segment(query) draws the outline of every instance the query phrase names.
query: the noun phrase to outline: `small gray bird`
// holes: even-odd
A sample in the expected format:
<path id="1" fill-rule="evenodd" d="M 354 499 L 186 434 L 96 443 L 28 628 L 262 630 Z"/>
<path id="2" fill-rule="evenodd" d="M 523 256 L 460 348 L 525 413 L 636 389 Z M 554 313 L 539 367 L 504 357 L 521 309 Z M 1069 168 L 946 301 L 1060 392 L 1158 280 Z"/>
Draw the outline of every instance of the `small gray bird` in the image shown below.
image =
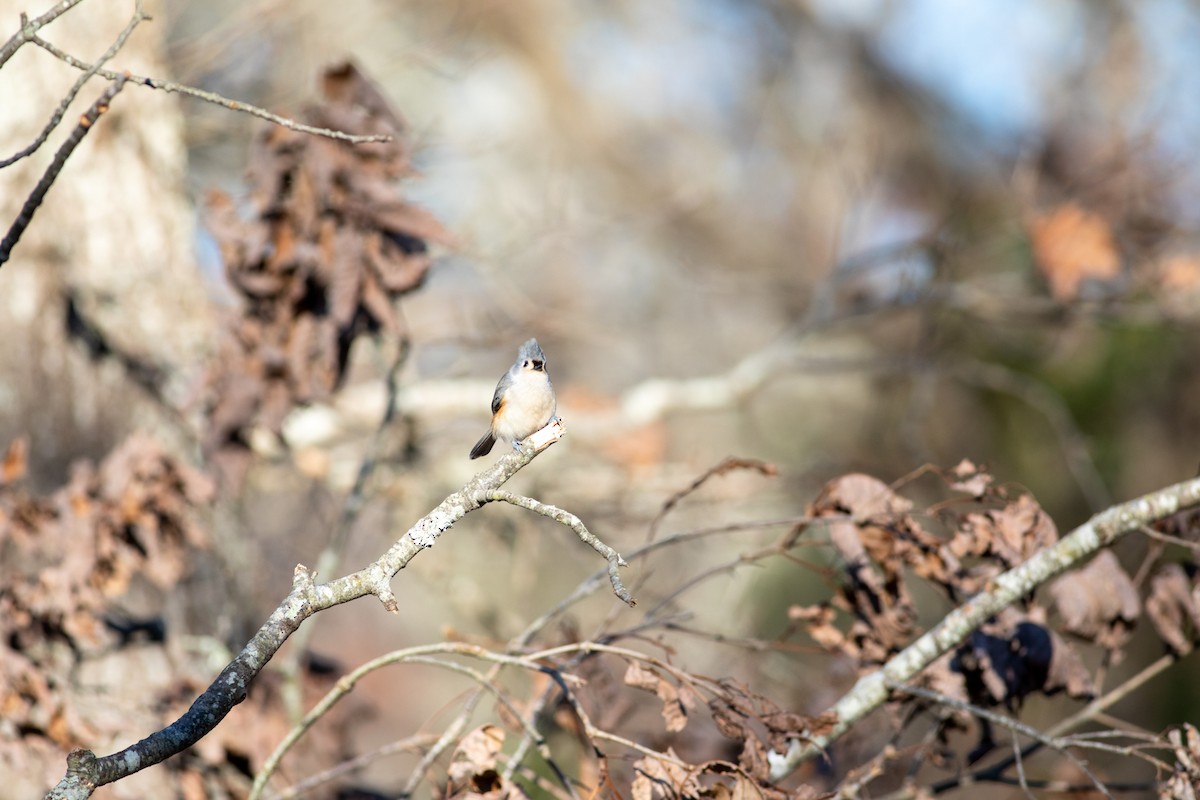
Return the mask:
<path id="1" fill-rule="evenodd" d="M 519 442 L 546 425 L 555 417 L 556 403 L 554 391 L 546 369 L 546 358 L 536 339 L 531 338 L 522 345 L 514 363 L 498 382 L 491 402 L 492 418 L 490 429 L 470 450 L 470 458 L 475 459 L 489 453 L 498 439 L 512 442 L 514 449 L 519 448 Z"/>

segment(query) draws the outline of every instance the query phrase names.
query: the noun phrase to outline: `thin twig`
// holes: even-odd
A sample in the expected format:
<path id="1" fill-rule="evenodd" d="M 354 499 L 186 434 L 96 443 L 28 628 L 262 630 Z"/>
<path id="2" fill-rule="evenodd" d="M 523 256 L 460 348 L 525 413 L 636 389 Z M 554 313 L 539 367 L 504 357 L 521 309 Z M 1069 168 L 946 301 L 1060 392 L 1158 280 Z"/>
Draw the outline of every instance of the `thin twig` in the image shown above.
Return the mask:
<path id="1" fill-rule="evenodd" d="M 472 715 L 485 694 L 484 690 L 476 689 L 463 703 L 460 712 L 434 744 L 422 757 L 399 794 L 399 798 L 410 798 L 423 780 L 437 758 L 461 738 Z"/>
<path id="2" fill-rule="evenodd" d="M 601 740 L 615 743 L 645 755 L 674 765 L 688 770 L 692 766 L 671 755 L 652 749 L 632 740 L 606 731 L 595 726 L 574 695 L 564 684 L 558 684 L 563 692 L 563 697 L 570 706 L 583 726 L 584 734 L 590 741 L 594 754 L 598 757 L 603 757 L 602 751 L 595 745 L 595 740 Z"/>
<path id="3" fill-rule="evenodd" d="M 170 81 L 129 74 L 126 79 L 134 84 L 164 91 L 169 93 L 174 92 L 193 97 L 233 111 L 245 113 L 297 132 L 316 135 L 357 144 L 377 142 L 392 142 L 394 137 L 384 134 L 360 135 L 308 125 L 244 102 L 230 99 L 213 92 Z M 86 71 L 91 66 L 36 35 L 31 33 L 29 40 L 71 66 Z M 119 73 L 100 68 L 96 74 L 114 81 Z"/>
<path id="4" fill-rule="evenodd" d="M 572 786 L 571 793 L 564 792 L 559 786 L 552 783 L 543 776 L 537 773 L 532 767 L 520 765 L 521 779 L 528 781 L 534 785 L 541 791 L 551 796 L 568 800 L 572 798 L 578 800 L 578 795 Z M 506 783 L 512 780 L 513 773 L 508 770 L 512 759 L 504 753 L 500 753 L 497 758 L 504 762 L 506 766 L 503 776 Z"/>
<path id="5" fill-rule="evenodd" d="M 20 14 L 21 28 L 0 47 L 0 68 L 25 44 L 30 42 L 39 29 L 80 3 L 83 0 L 63 0 L 43 14 L 30 21 L 25 13 Z"/>
<path id="6" fill-rule="evenodd" d="M 730 456 L 715 465 L 693 480 L 691 484 L 675 493 L 665 501 L 649 528 L 646 539 L 647 542 L 653 541 L 663 520 L 677 504 L 703 486 L 707 481 L 736 469 L 753 469 L 766 476 L 778 475 L 778 469 L 772 464 L 756 459 L 741 458 Z"/>
<path id="7" fill-rule="evenodd" d="M 1200 542 L 1192 541 L 1158 531 L 1147 525 L 1144 525 L 1139 527 L 1140 532 L 1149 538 L 1165 544 L 1171 544 L 1183 547 L 1195 553 L 1200 552 Z"/>
<path id="8" fill-rule="evenodd" d="M 328 769 L 312 775 L 286 788 L 274 796 L 274 800 L 293 800 L 329 782 L 352 772 L 362 769 L 381 758 L 398 753 L 421 749 L 433 743 L 437 737 L 432 734 L 419 734 L 389 743 L 373 751 L 350 758 Z"/>
<path id="9" fill-rule="evenodd" d="M 1096 789 L 1112 800 L 1112 795 L 1098 779 L 1093 775 L 1084 762 L 1069 751 L 1070 746 L 1083 746 L 1080 742 L 1065 743 L 1015 719 L 929 689 L 906 684 L 889 682 L 889 689 L 937 703 L 944 706 L 965 712 L 1024 736 L 1061 753 L 1092 782 Z M 1024 785 L 1023 764 L 1019 751 L 1014 757 L 1022 777 L 1022 785 Z M 1098 747 L 1097 743 L 1092 743 L 1088 746 Z"/>
<path id="10" fill-rule="evenodd" d="M 100 116 L 108 110 L 111 102 L 124 86 L 126 78 L 115 74 L 113 82 L 81 117 L 75 128 L 56 152 L 53 159 L 23 205 L 17 217 L 0 243 L 0 267 L 8 261 L 14 248 L 29 225 L 51 186 L 57 178 L 69 157 L 98 120 Z"/>
<path id="11" fill-rule="evenodd" d="M 1020 747 L 1017 736 L 1015 732 L 1011 732 L 1011 743 L 1015 758 L 1019 785 L 1029 800 L 1037 800 L 1029 787 L 1028 779 L 1025 773 L 1024 761 L 1020 755 Z"/>
<path id="12" fill-rule="evenodd" d="M 349 535 L 365 504 L 366 488 L 381 456 L 386 431 L 394 420 L 400 372 L 411 350 L 411 340 L 404 336 L 394 357 L 386 370 L 385 379 L 387 402 L 367 451 L 359 465 L 354 484 L 343 502 L 341 515 L 328 544 L 317 558 L 315 571 L 318 575 L 335 574 L 339 569 Z M 300 667 L 315 626 L 300 628 L 294 638 L 294 646 L 281 660 L 279 669 L 284 678 L 282 693 L 290 723 L 295 724 L 299 721 L 301 704 Z"/>
<path id="13" fill-rule="evenodd" d="M 1080 725 L 1094 719 L 1097 714 L 1123 699 L 1179 660 L 1177 655 L 1168 653 L 1102 696 L 1097 698 L 1074 714 L 1047 729 L 1043 734 L 1052 738 L 1059 737 Z M 973 782 L 1000 779 L 1001 774 L 1016 763 L 1014 758 L 1010 757 L 988 767 L 974 772 L 967 776 L 955 776 L 936 783 L 928 788 L 929 795 L 938 795 L 962 785 L 968 779 Z M 1027 758 L 1042 747 L 1041 743 L 1035 741 L 1021 750 L 1021 757 Z"/>
<path id="14" fill-rule="evenodd" d="M 580 540 L 595 550 L 608 562 L 608 575 L 615 595 L 632 608 L 636 603 L 622 582 L 619 573 L 619 568 L 628 565 L 618 552 L 590 532 L 579 517 L 566 511 L 534 499 L 502 490 L 489 490 L 476 494 L 475 501 L 481 504 L 489 502 L 502 501 L 532 511 L 560 523 L 574 531 Z"/>
<path id="15" fill-rule="evenodd" d="M 532 739 L 537 743 L 539 752 L 561 785 L 569 794 L 572 800 L 579 800 L 572 782 L 555 760 L 550 752 L 545 739 L 530 722 L 524 721 L 520 712 L 506 694 L 499 689 L 491 678 L 460 664 L 427 657 L 416 657 L 411 659 L 412 663 L 422 663 L 448 669 L 470 676 L 485 690 L 493 695 L 508 710 L 511 715 L 521 723 L 525 736 Z M 559 674 L 557 678 L 565 679 L 569 676 Z M 569 677 L 577 680 L 576 676 Z M 539 671 L 546 671 L 544 667 Z"/>
<path id="16" fill-rule="evenodd" d="M 951 367 L 951 372 L 964 381 L 1015 397 L 1041 413 L 1050 425 L 1058 439 L 1066 464 L 1093 512 L 1099 511 L 1112 505 L 1112 496 L 1089 451 L 1086 439 L 1080 430 L 1068 406 L 1058 393 L 1032 376 L 994 363 L 964 362 Z"/>
<path id="17" fill-rule="evenodd" d="M 443 661 L 431 660 L 430 656 L 438 654 L 451 654 L 466 655 L 500 664 L 519 666 L 532 671 L 543 671 L 544 667 L 534 659 L 497 653 L 469 643 L 445 642 L 437 644 L 413 647 L 391 652 L 366 662 L 340 678 L 335 685 L 288 733 L 266 760 L 256 776 L 248 800 L 255 800 L 260 797 L 268 781 L 284 757 L 302 737 L 365 677 L 378 670 L 391 665 L 405 663 L 424 663 L 451 668 L 459 666 Z M 472 672 L 486 688 L 494 689 L 493 680 Z M 578 681 L 574 676 L 564 676 L 564 680 Z M 519 718 L 519 712 L 513 709 L 513 714 Z"/>
<path id="18" fill-rule="evenodd" d="M 5 168 L 37 151 L 46 141 L 65 115 L 68 108 L 86 82 L 94 76 L 104 63 L 110 60 L 121 49 L 139 23 L 150 19 L 143 9 L 141 0 L 137 0 L 134 14 L 110 47 L 79 77 L 63 98 L 42 131 L 29 145 L 6 159 L 0 160 L 0 169 Z"/>

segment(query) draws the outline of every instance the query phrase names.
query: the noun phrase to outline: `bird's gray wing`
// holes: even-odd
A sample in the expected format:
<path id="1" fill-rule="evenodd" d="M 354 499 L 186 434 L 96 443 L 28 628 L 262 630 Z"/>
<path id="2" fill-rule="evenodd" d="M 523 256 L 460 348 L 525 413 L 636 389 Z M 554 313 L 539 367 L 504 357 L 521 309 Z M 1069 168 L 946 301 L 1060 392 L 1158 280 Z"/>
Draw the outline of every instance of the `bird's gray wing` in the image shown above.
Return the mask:
<path id="1" fill-rule="evenodd" d="M 499 381 L 496 387 L 491 404 L 491 411 L 494 416 L 501 406 L 503 396 L 511 385 L 513 381 L 510 373 L 506 372 Z"/>

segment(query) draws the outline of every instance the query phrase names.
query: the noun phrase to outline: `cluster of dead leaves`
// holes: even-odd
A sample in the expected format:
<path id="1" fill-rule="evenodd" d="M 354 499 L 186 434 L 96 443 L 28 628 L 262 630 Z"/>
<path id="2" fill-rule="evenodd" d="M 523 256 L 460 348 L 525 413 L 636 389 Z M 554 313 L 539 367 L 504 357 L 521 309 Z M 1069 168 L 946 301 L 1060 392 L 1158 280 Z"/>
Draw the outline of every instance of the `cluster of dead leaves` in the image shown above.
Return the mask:
<path id="1" fill-rule="evenodd" d="M 1159 800 L 1196 800 L 1200 792 L 1200 733 L 1194 725 L 1186 723 L 1179 728 L 1169 731 L 1167 738 L 1175 754 L 1175 772 L 1160 784 L 1158 794 Z"/>
<path id="2" fill-rule="evenodd" d="M 135 436 L 111 453 L 100 465 L 77 463 L 67 486 L 46 497 L 30 495 L 21 485 L 23 443 L 10 448 L 0 485 L 0 717 L 22 732 L 21 738 L 0 740 L 0 748 L 29 752 L 41 743 L 68 748 L 95 737 L 72 706 L 69 676 L 80 658 L 114 645 L 119 635 L 105 620 L 113 598 L 121 596 L 137 577 L 163 589 L 170 588 L 187 573 L 189 555 L 207 544 L 194 512 L 211 500 L 213 488 L 208 478 L 164 453 L 151 439 Z"/>
<path id="3" fill-rule="evenodd" d="M 809 508 L 809 515 L 824 522 L 843 567 L 836 595 L 828 602 L 789 609 L 789 614 L 822 649 L 848 657 L 862 671 L 874 670 L 922 634 L 909 583 L 918 578 L 940 590 L 954 606 L 987 588 L 995 577 L 1057 542 L 1058 532 L 1052 520 L 1029 494 L 1011 495 L 982 470 L 966 461 L 944 476 L 947 488 L 958 497 L 919 517 L 911 501 L 875 478 L 857 473 L 829 482 Z M 1176 563 L 1163 566 L 1148 580 L 1145 597 L 1112 552 L 1106 551 L 1047 585 L 1043 601 L 1034 593 L 973 632 L 967 641 L 923 672 L 921 682 L 944 695 L 982 707 L 1017 708 L 1029 695 L 1063 692 L 1074 698 L 1089 698 L 1094 683 L 1076 644 L 1081 641 L 1098 646 L 1109 664 L 1119 661 L 1144 608 L 1165 644 L 1181 653 L 1189 651 L 1200 631 L 1200 591 L 1193 576 Z M 940 520 L 940 533 L 931 531 L 929 519 Z"/>
<path id="4" fill-rule="evenodd" d="M 216 192 L 211 200 L 209 226 L 218 243 L 231 286 L 242 302 L 209 380 L 209 432 L 205 449 L 233 476 L 248 459 L 246 432 L 257 425 L 276 432 L 292 408 L 327 397 L 345 377 L 351 345 L 363 334 L 403 335 L 392 301 L 421 285 L 431 264 L 428 242 L 448 243 L 449 235 L 433 216 L 403 199 L 395 184 L 411 172 L 406 147 L 399 141 L 405 125 L 377 88 L 350 63 L 331 67 L 323 74 L 323 102 L 303 115 L 304 122 L 356 134 L 395 136 L 391 142 L 356 144 L 271 126 L 257 139 L 252 157 L 250 209 L 239 208 L 232 198 Z"/>
<path id="5" fill-rule="evenodd" d="M 735 743 L 738 749 L 737 763 L 717 761 L 685 766 L 673 749 L 668 747 L 662 757 L 648 755 L 634 764 L 634 777 L 631 784 L 633 797 L 643 800 L 680 797 L 753 798 L 816 797 L 818 793 L 793 790 L 790 794 L 776 787 L 769 778 L 768 750 L 787 751 L 789 739 L 802 731 L 810 735 L 825 734 L 834 722 L 832 717 L 810 718 L 782 709 L 773 701 L 735 680 L 705 681 L 706 702 L 694 679 L 683 671 L 662 669 L 642 662 L 629 660 L 623 679 L 624 684 L 655 695 L 661 704 L 661 714 L 666 731 L 671 734 L 681 733 L 696 716 L 696 710 L 706 705 L 715 729 L 721 736 Z"/>

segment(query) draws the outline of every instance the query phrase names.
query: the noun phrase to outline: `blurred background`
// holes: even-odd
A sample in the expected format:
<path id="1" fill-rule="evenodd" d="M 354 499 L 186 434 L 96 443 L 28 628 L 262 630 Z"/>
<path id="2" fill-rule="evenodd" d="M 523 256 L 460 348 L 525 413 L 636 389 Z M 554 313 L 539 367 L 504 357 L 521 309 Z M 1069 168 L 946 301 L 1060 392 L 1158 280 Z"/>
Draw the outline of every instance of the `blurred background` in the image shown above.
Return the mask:
<path id="1" fill-rule="evenodd" d="M 1196 6 L 1190 3 L 979 2 L 962 9 L 942 2 L 356 3 L 339 4 L 171 4 L 166 10 L 169 64 L 178 79 L 279 110 L 304 106 L 321 65 L 351 55 L 409 121 L 420 176 L 406 191 L 445 222 L 459 243 L 404 308 L 417 347 L 412 379 L 497 376 L 528 333 L 546 346 L 572 432 L 572 463 L 603 455 L 695 471 L 731 451 L 781 461 L 797 484 L 853 467 L 892 477 L 925 462 L 947 464 L 969 456 L 1026 485 L 1066 521 L 1196 470 L 1194 343 L 1198 178 L 1189 147 L 1199 132 Z M 188 184 L 196 198 L 215 185 L 237 194 L 257 120 L 187 100 Z M 702 386 L 663 398 L 623 394 L 647 381 L 728 378 L 728 396 L 703 396 Z M 458 408 L 422 431 L 438 447 L 471 437 L 481 418 L 462 419 Z M 593 405 L 623 399 L 635 418 L 592 429 Z M 209 275 L 220 274 L 200 229 L 200 252 Z"/>
<path id="2" fill-rule="evenodd" d="M 777 476 L 738 471 L 715 478 L 672 510 L 661 531 L 796 517 L 826 480 L 854 470 L 891 482 L 928 464 L 948 468 L 964 458 L 987 465 L 999 481 L 1032 492 L 1064 533 L 1107 505 L 1194 475 L 1200 463 L 1200 168 L 1200 5 L 1188 0 L 974 0 L 676 0 L 556 3 L 171 0 L 130 39 L 158 61 L 115 57 L 113 68 L 133 67 L 292 116 L 313 102 L 322 68 L 350 57 L 406 119 L 415 175 L 402 191 L 442 220 L 455 244 L 438 248 L 425 284 L 397 305 L 413 348 L 399 376 L 399 431 L 387 444 L 341 558 L 345 570 L 367 561 L 480 466 L 465 454 L 484 429 L 491 390 L 524 339 L 536 335 L 546 352 L 569 435 L 517 477 L 515 489 L 572 511 L 620 551 L 644 542 L 663 503 L 727 455 L 775 464 Z M 224 515 L 227 607 L 191 623 L 237 648 L 286 591 L 295 562 L 313 563 L 328 541 L 365 452 L 378 444 L 386 344 L 357 343 L 348 385 L 332 400 L 297 410 L 248 476 L 240 501 Z M 422 610 L 399 625 L 357 605 L 321 615 L 309 646 L 350 666 L 393 646 L 435 640 L 450 630 L 503 640 L 600 565 L 566 530 L 512 509 L 486 508 L 468 518 L 395 581 L 403 602 Z M 247 204 L 251 143 L 266 123 L 209 103 L 130 87 L 117 110 L 160 125 L 162 204 L 177 203 L 169 242 L 145 244 L 143 275 L 160 275 L 166 248 L 181 277 L 171 301 L 151 299 L 167 280 L 145 277 L 104 300 L 122 311 L 112 330 L 168 307 L 163 332 L 129 336 L 164 343 L 185 403 L 211 342 L 210 326 L 235 304 L 204 208 L 214 188 Z M 137 427 L 172 428 L 102 366 L 80 359 L 79 393 L 47 393 L 27 362 L 51 346 L 6 355 L 4 436 L 32 435 L 30 481 L 48 488 L 64 483 L 74 458 L 99 456 Z M 694 625 L 730 636 L 774 637 L 787 626 L 785 608 L 827 592 L 782 562 L 705 582 L 685 597 Z M 675 642 L 689 668 L 756 676 L 800 712 L 821 711 L 845 686 L 827 678 L 828 660 L 797 666 L 795 654 L 757 653 L 730 665 L 708 639 Z M 763 541 L 752 534 L 634 568 L 631 579 L 651 606 L 688 575 Z M 448 697 L 399 680 L 366 688 L 367 705 L 399 701 L 415 721 L 434 716 Z M 1195 713 L 1195 688 L 1164 684 L 1164 699 L 1141 706 L 1137 721 L 1152 730 Z M 84 9 L 55 25 L 98 37 L 84 52 L 100 52 L 130 12 L 114 9 L 107 29 Z M 17 253 L 54 252 L 76 284 L 86 284 L 89 260 L 60 240 Z M 597 597 L 577 611 L 581 628 L 613 614 L 611 598 Z M 356 736 L 397 736 L 397 721 L 376 711 Z M 92 185 L 123 220 L 120 176 Z M 93 257 L 124 273 L 139 268 L 117 247 Z M 17 81 L 0 89 L 10 115 L 29 85 Z M 17 261 L 0 276 L 22 285 Z M 3 189 L 19 205 L 20 183 Z"/>

